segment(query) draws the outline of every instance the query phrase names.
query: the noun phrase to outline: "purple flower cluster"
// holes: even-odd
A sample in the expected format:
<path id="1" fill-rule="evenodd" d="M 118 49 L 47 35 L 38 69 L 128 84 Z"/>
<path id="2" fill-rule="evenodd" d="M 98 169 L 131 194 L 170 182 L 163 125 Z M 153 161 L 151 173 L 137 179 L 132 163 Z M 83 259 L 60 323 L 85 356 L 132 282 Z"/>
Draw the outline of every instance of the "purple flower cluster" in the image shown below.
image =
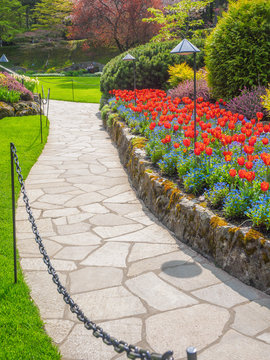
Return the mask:
<path id="1" fill-rule="evenodd" d="M 0 77 L 0 86 L 6 87 L 9 91 L 16 91 L 20 93 L 21 95 L 21 99 L 24 100 L 33 100 L 33 93 L 26 88 L 19 82 L 9 74 L 5 72 L 5 74 L 4 72 L 5 77 Z"/>
<path id="2" fill-rule="evenodd" d="M 169 95 L 173 99 L 177 97 L 179 98 L 188 97 L 191 99 L 195 98 L 194 97 L 194 84 L 193 80 L 186 80 L 178 85 L 178 86 L 168 91 L 168 97 Z M 204 79 L 200 79 L 196 81 L 196 85 L 197 89 L 196 90 L 197 98 L 199 97 L 203 97 L 204 101 L 209 101 L 211 98 L 210 90 L 208 86 L 207 81 Z"/>
<path id="3" fill-rule="evenodd" d="M 246 87 L 242 90 L 240 95 L 230 100 L 227 104 L 227 110 L 233 113 L 239 113 L 243 115 L 248 119 L 256 118 L 256 112 L 262 112 L 266 117 L 266 109 L 264 109 L 261 103 L 262 101 L 261 96 L 266 94 L 266 88 L 262 86 L 258 86 L 249 91 Z"/>

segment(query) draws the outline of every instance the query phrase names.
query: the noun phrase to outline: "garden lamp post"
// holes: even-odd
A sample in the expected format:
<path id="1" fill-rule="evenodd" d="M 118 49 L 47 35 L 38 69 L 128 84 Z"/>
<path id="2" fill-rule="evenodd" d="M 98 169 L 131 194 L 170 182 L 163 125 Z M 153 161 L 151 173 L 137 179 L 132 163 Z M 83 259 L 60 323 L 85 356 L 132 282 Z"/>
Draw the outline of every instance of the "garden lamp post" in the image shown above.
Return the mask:
<path id="1" fill-rule="evenodd" d="M 194 148 L 195 150 L 196 137 L 197 139 L 196 132 L 196 53 L 201 51 L 200 50 L 186 39 L 184 39 L 170 52 L 173 54 L 188 55 L 193 54 L 194 56 Z"/>
<path id="2" fill-rule="evenodd" d="M 134 81 L 134 89 L 135 103 L 135 107 L 136 105 L 136 62 L 135 64 L 136 58 L 132 56 L 132 55 L 128 53 L 122 60 L 125 61 L 133 61 L 133 65 Z"/>
<path id="3" fill-rule="evenodd" d="M 0 58 L 0 63 L 5 63 L 9 62 L 9 61 L 5 55 L 4 53 Z M 3 68 L 5 69 L 4 66 Z"/>

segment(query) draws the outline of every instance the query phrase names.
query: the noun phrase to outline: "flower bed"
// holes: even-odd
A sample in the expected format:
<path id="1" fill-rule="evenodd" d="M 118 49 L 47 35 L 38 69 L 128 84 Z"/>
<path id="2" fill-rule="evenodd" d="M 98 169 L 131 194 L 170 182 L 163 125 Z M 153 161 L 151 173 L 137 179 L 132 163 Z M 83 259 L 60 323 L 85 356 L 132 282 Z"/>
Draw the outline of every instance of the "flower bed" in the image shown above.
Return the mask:
<path id="1" fill-rule="evenodd" d="M 206 207 L 206 203 L 199 198 L 186 195 L 177 187 L 175 183 L 160 175 L 147 156 L 144 149 L 146 139 L 132 135 L 118 113 L 113 113 L 109 107 L 104 107 L 101 111 L 104 124 L 118 148 L 120 158 L 128 173 L 131 181 L 137 191 L 138 195 L 163 224 L 167 226 L 180 240 L 185 242 L 201 253 L 212 258 L 217 265 L 246 283 L 270 294 L 270 241 L 261 234 L 247 227 L 243 228 L 236 227 L 217 216 Z"/>
<path id="2" fill-rule="evenodd" d="M 270 125 L 261 123 L 263 113 L 257 113 L 256 119 L 246 119 L 243 115 L 225 110 L 223 99 L 214 104 L 203 101 L 203 98 L 198 98 L 197 105 L 197 117 L 196 142 L 194 146 L 195 129 L 192 114 L 195 105 L 189 98 L 185 97 L 181 99 L 177 98 L 173 100 L 160 90 L 150 90 L 146 89 L 136 91 L 137 101 L 137 106 L 134 105 L 134 92 L 123 90 L 113 90 L 116 99 L 112 100 L 113 107 L 125 120 L 132 131 L 147 138 L 146 150 L 151 159 L 160 169 L 162 174 L 177 177 L 186 192 L 196 195 L 203 195 L 210 206 L 220 211 L 227 218 L 243 222 L 249 220 L 257 230 L 268 232 L 270 228 L 270 197 L 269 193 L 270 171 L 270 147 L 269 143 L 270 133 Z"/>

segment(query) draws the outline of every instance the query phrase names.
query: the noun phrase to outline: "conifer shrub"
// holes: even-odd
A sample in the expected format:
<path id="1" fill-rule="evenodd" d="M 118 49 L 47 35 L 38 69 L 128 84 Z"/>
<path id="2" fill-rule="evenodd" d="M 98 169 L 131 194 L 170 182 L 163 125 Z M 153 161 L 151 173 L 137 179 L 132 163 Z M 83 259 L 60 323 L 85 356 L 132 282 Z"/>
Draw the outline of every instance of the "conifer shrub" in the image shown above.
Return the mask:
<path id="1" fill-rule="evenodd" d="M 132 61 L 122 61 L 123 57 L 128 53 L 129 53 L 136 58 L 136 78 L 137 82 L 136 86 L 138 89 L 147 88 L 151 88 L 166 89 L 169 77 L 168 70 L 169 66 L 186 62 L 189 66 L 193 67 L 193 56 L 171 55 L 170 51 L 181 41 L 177 40 L 176 40 L 157 43 L 150 43 L 143 45 L 137 47 L 119 55 L 106 64 L 103 70 L 103 75 L 101 76 L 100 89 L 104 94 L 108 94 L 109 90 L 116 89 L 128 89 L 132 90 L 134 85 L 133 69 L 133 65 Z M 191 39 L 192 43 L 202 51 L 197 54 L 197 69 L 204 66 L 204 39 Z"/>
<path id="2" fill-rule="evenodd" d="M 216 27 L 207 39 L 205 49 L 206 56 L 205 60 L 209 73 L 208 80 L 211 87 L 216 98 L 221 97 L 227 100 L 239 95 L 241 89 L 245 87 L 249 89 L 256 85 L 266 86 L 270 79 L 270 68 L 269 64 L 270 50 L 270 1 L 262 0 L 239 0 L 236 2 L 230 2 L 228 12 L 223 14 Z"/>

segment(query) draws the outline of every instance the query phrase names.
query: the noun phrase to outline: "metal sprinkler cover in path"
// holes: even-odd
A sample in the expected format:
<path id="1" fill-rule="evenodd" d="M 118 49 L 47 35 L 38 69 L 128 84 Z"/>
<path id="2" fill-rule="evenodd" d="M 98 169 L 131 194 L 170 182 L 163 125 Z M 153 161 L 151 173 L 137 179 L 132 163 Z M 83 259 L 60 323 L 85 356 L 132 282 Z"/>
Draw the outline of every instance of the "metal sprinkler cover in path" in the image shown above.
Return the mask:
<path id="1" fill-rule="evenodd" d="M 4 63 L 8 62 L 9 62 L 9 61 L 5 55 L 4 53 L 0 58 L 0 62 L 6 62 Z"/>
<path id="2" fill-rule="evenodd" d="M 188 55 L 193 53 L 200 52 L 200 51 L 196 46 L 191 43 L 186 39 L 182 40 L 170 53 L 175 54 Z"/>

